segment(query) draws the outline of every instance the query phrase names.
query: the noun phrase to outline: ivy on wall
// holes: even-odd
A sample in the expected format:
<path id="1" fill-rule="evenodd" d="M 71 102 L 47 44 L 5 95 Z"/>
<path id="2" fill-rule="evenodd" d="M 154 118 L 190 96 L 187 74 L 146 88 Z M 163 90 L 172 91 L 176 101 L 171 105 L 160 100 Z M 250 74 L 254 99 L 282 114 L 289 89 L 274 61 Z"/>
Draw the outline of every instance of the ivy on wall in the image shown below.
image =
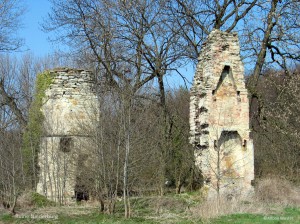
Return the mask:
<path id="1" fill-rule="evenodd" d="M 41 110 L 43 104 L 45 99 L 45 92 L 53 82 L 55 75 L 56 74 L 49 71 L 45 71 L 45 72 L 38 74 L 36 79 L 34 100 L 31 105 L 29 111 L 29 117 L 27 127 L 23 136 L 23 148 L 24 166 L 24 170 L 26 174 L 27 178 L 27 187 L 31 187 L 31 188 L 35 189 L 37 181 L 38 169 L 38 154 L 41 141 L 41 138 L 43 134 L 43 126 L 44 116 Z"/>

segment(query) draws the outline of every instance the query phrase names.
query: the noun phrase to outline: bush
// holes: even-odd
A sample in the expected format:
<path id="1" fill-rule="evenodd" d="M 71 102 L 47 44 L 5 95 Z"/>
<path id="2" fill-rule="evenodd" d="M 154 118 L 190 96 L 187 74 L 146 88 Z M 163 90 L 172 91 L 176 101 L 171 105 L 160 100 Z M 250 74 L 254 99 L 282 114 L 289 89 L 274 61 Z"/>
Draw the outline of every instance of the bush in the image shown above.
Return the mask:
<path id="1" fill-rule="evenodd" d="M 287 205 L 300 205 L 300 194 L 299 189 L 290 182 L 287 180 L 281 178 L 275 177 L 271 177 L 273 178 L 267 178 L 259 180 L 255 190 L 255 194 L 257 199 L 262 202 L 269 203 L 273 203 Z"/>
<path id="2" fill-rule="evenodd" d="M 255 196 L 247 201 L 242 198 L 235 198 L 231 200 L 227 200 L 226 198 L 214 199 L 210 199 L 198 205 L 194 206 L 191 210 L 192 214 L 196 217 L 200 217 L 204 219 L 214 218 L 225 215 L 236 214 L 236 213 L 265 214 L 276 212 L 273 205 L 277 205 L 276 208 L 280 210 L 288 206 L 300 206 L 300 190 L 290 182 L 286 180 L 276 177 L 272 178 L 262 179 L 257 181 L 255 188 Z"/>
<path id="3" fill-rule="evenodd" d="M 42 207 L 55 206 L 55 202 L 53 202 L 47 199 L 46 197 L 35 192 L 30 191 L 26 191 L 28 192 L 25 192 L 19 197 L 18 202 L 18 207 L 24 208 L 35 207 Z"/>
<path id="4" fill-rule="evenodd" d="M 47 199 L 46 197 L 35 192 L 33 192 L 31 196 L 32 197 L 32 201 L 36 208 L 37 207 L 41 207 L 54 206 L 55 204 L 55 202 L 53 202 Z"/>

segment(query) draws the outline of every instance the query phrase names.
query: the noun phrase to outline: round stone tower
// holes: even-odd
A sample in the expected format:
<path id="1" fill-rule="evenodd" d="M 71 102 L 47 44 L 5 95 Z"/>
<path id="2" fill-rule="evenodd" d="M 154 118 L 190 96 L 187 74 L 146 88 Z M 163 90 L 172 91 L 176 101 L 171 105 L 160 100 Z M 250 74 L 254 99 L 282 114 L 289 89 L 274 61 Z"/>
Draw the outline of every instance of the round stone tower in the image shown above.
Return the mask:
<path id="1" fill-rule="evenodd" d="M 92 139 L 93 131 L 97 123 L 98 111 L 98 101 L 95 89 L 95 78 L 93 73 L 89 71 L 83 70 L 63 68 L 50 71 L 52 82 L 46 90 L 41 110 L 44 116 L 43 129 L 43 134 L 41 141 L 38 161 L 39 171 L 39 180 L 37 186 L 37 192 L 45 196 L 49 199 L 61 203 L 67 203 L 74 199 L 79 195 L 87 197 L 88 191 L 82 178 L 84 174 L 85 167 L 88 167 L 89 155 L 89 145 Z"/>

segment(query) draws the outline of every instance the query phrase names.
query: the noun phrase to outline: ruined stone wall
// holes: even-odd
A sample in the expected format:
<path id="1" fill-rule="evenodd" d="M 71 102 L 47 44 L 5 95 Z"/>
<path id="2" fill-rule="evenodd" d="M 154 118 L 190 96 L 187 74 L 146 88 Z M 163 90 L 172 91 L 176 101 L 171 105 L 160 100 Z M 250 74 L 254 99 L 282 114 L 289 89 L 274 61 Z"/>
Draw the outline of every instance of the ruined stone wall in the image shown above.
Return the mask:
<path id="1" fill-rule="evenodd" d="M 98 115 L 98 102 L 95 90 L 95 82 L 94 75 L 89 71 L 69 69 L 57 69 L 49 72 L 53 79 L 52 83 L 46 91 L 43 101 L 42 111 L 44 116 L 43 130 L 38 161 L 39 171 L 39 181 L 37 187 L 37 192 L 47 197 L 48 199 L 62 203 L 70 202 L 75 196 L 75 188 L 81 187 L 84 188 L 84 183 L 80 183 L 80 176 L 84 176 L 84 168 L 89 166 L 88 162 L 89 154 L 88 149 L 89 145 L 92 140 L 92 131 L 95 127 Z"/>
<path id="2" fill-rule="evenodd" d="M 206 42 L 203 44 L 191 92 L 190 111 L 190 142 L 194 145 L 195 149 L 196 162 L 202 172 L 207 190 L 209 195 L 213 195 L 217 192 L 226 192 L 226 195 L 239 194 L 245 194 L 252 190 L 251 181 L 254 177 L 253 152 L 253 144 L 250 138 L 249 123 L 249 108 L 248 95 L 244 80 L 244 70 L 240 55 L 239 43 L 237 34 L 233 33 L 227 33 L 217 30 L 213 30 L 209 35 Z"/>

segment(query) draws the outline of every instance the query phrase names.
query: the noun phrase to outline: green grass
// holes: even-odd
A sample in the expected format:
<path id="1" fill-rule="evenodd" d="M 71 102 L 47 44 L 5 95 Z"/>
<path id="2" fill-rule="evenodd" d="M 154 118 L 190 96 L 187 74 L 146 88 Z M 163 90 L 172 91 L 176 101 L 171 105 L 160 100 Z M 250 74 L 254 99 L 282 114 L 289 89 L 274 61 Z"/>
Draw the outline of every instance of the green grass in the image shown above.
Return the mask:
<path id="1" fill-rule="evenodd" d="M 43 224 L 50 223 L 81 224 L 105 223 L 106 224 L 114 223 L 127 224 L 143 223 L 147 224 L 162 223 L 174 223 L 178 224 L 201 223 L 207 223 L 200 220 L 201 219 L 183 218 L 179 218 L 175 216 L 171 218 L 164 218 L 160 217 L 154 218 L 135 217 L 128 219 L 123 218 L 121 214 L 110 215 L 94 212 L 90 214 L 78 215 L 69 215 L 65 214 L 51 215 L 46 219 L 39 218 L 38 214 L 33 217 L 13 217 L 10 215 L 0 215 L 0 223 L 39 223 Z M 235 214 L 224 216 L 214 219 L 208 220 L 208 223 L 221 224 L 229 223 L 240 224 L 257 224 L 264 223 L 268 224 L 283 223 L 285 224 L 300 223 L 300 212 L 299 208 L 287 208 L 280 214 L 270 214 L 266 215 L 252 214 Z"/>
<path id="2" fill-rule="evenodd" d="M 143 223 L 148 224 L 157 223 L 157 222 L 145 219 L 146 218 L 136 218 L 126 219 L 122 217 L 112 215 L 108 215 L 99 213 L 91 213 L 93 214 L 83 215 L 73 215 L 61 214 L 56 216 L 56 215 L 53 216 L 49 215 L 47 219 L 43 219 L 41 216 L 37 215 L 33 215 L 32 217 L 28 216 L 24 216 L 14 217 L 10 215 L 0 215 L 0 223 L 37 223 L 44 224 L 49 223 L 58 224 L 62 223 L 67 224 L 90 224 L 103 223 L 108 224 L 113 223 L 128 224 Z"/>
<path id="3" fill-rule="evenodd" d="M 14 219 L 11 215 L 7 214 L 4 214 L 0 215 L 0 223 L 11 223 L 15 220 Z"/>
<path id="4" fill-rule="evenodd" d="M 74 216 L 70 218 L 69 216 L 59 216 L 57 224 L 58 223 L 65 223 L 67 224 L 80 223 L 84 224 L 89 223 L 115 223 L 122 223 L 126 224 L 141 223 L 155 223 L 155 222 L 141 218 L 136 218 L 126 219 L 122 217 L 118 216 L 102 214 L 98 213 L 93 213 L 93 214 L 81 216 Z"/>
<path id="5" fill-rule="evenodd" d="M 232 215 L 223 216 L 219 218 L 213 220 L 213 223 L 220 224 L 230 223 L 241 224 L 253 223 L 256 224 L 264 222 L 263 215 L 245 214 L 234 214 Z"/>
<path id="6" fill-rule="evenodd" d="M 271 224 L 275 224 L 280 223 L 289 224 L 300 223 L 300 209 L 298 208 L 285 208 L 283 212 L 280 214 L 256 215 L 258 214 L 235 214 L 224 216 L 218 218 L 213 220 L 213 223 L 218 224 L 225 224 L 229 223 L 240 224 L 253 224 L 251 223 L 258 224 L 262 223 Z"/>
<path id="7" fill-rule="evenodd" d="M 75 205 L 71 207 L 66 206 L 58 207 L 53 206 L 47 207 L 47 201 L 38 195 L 35 196 L 36 207 L 31 210 L 27 209 L 18 213 L 18 215 L 14 217 L 7 214 L 0 214 L 0 223 L 39 223 L 43 224 L 48 223 L 84 224 L 95 223 L 121 223 L 128 224 L 143 223 L 147 224 L 158 223 L 174 223 L 178 224 L 207 223 L 223 224 L 227 223 L 240 224 L 253 224 L 264 223 L 268 224 L 279 223 L 289 224 L 296 223 L 300 223 L 300 209 L 295 207 L 279 208 L 269 210 L 271 214 L 233 214 L 204 220 L 192 214 L 190 210 L 186 210 L 187 206 L 194 206 L 193 196 L 182 194 L 184 195 L 167 195 L 163 197 L 142 197 L 131 198 L 132 214 L 132 218 L 126 220 L 123 216 L 124 210 L 122 202 L 117 202 L 115 214 L 111 215 L 105 214 L 98 212 L 98 207 L 92 206 L 86 207 L 81 204 Z M 38 206 L 39 203 L 43 206 Z"/>

